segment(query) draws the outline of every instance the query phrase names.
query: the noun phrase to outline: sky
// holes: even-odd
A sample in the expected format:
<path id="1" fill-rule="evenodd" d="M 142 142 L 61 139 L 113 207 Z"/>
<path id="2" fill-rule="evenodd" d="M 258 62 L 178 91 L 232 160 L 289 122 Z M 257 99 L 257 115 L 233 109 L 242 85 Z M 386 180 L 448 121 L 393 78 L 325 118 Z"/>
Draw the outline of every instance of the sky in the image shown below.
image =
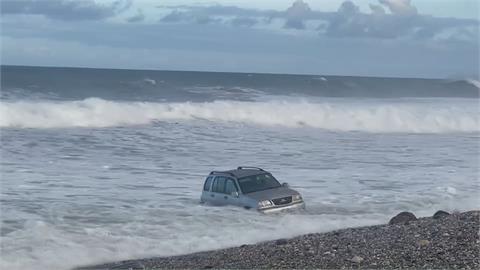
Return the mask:
<path id="1" fill-rule="evenodd" d="M 275 73 L 387 77 L 454 78 L 478 77 L 480 57 L 479 47 L 480 9 L 478 0 L 260 0 L 227 0 L 219 1 L 185 0 L 0 0 L 1 64 L 8 65 L 58 66 L 105 68 Z"/>

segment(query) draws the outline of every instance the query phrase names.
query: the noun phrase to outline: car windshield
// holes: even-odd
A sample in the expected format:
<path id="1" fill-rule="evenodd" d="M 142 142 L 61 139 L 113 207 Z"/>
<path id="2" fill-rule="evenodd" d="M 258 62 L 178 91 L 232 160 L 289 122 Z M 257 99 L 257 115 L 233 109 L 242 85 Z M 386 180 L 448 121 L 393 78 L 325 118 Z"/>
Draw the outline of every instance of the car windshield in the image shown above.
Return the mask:
<path id="1" fill-rule="evenodd" d="M 248 193 L 255 192 L 279 187 L 282 185 L 270 174 L 258 174 L 260 175 L 256 175 L 245 177 L 238 179 L 239 184 L 241 189 L 243 193 Z"/>

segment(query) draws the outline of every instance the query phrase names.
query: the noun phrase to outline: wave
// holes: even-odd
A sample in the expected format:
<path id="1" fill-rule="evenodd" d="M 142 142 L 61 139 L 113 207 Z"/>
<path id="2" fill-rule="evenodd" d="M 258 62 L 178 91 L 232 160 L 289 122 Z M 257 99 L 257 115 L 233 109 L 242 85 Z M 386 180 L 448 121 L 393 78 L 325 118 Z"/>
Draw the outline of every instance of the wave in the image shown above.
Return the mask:
<path id="1" fill-rule="evenodd" d="M 466 79 L 466 82 L 474 86 L 480 90 L 480 82 L 479 80 L 471 79 Z"/>
<path id="2" fill-rule="evenodd" d="M 219 101 L 199 103 L 187 102 L 176 103 L 126 102 L 109 101 L 97 98 L 89 98 L 84 100 L 74 101 L 20 101 L 10 102 L 4 101 L 0 103 L 0 127 L 35 128 L 96 127 L 106 127 L 148 124 L 155 121 L 188 121 L 201 119 L 218 122 L 231 122 L 270 126 L 280 126 L 293 128 L 307 127 L 338 131 L 395 132 L 428 133 L 459 132 L 480 132 L 480 116 L 477 102 L 469 102 L 452 105 L 447 102 L 442 103 L 409 101 L 404 103 L 398 102 L 387 103 L 371 102 L 335 101 L 315 103 L 303 100 L 250 102 L 232 101 Z"/>

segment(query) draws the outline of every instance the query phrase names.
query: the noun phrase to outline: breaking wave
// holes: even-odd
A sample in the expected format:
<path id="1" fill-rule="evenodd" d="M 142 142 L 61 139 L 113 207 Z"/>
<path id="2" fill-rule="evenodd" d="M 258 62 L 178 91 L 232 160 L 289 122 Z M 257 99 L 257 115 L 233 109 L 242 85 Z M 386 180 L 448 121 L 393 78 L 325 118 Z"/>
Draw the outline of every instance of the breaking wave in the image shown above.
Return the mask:
<path id="1" fill-rule="evenodd" d="M 204 120 L 220 122 L 231 122 L 271 126 L 281 126 L 294 128 L 301 127 L 308 127 L 339 131 L 396 132 L 429 133 L 458 132 L 480 132 L 480 116 L 477 102 L 462 102 L 453 104 L 448 102 L 437 103 L 433 102 L 394 102 L 388 103 L 382 102 L 356 103 L 352 101 L 333 101 L 316 103 L 303 100 L 251 102 L 229 101 L 219 101 L 200 103 L 185 102 L 177 103 L 129 102 L 110 101 L 97 98 L 90 98 L 79 101 L 28 101 L 0 102 L 0 127 L 35 128 L 94 127 L 105 127 L 148 124 L 154 121 L 179 121 Z"/>
<path id="2" fill-rule="evenodd" d="M 466 81 L 470 84 L 474 86 L 480 90 L 480 81 L 473 79 L 467 79 Z"/>

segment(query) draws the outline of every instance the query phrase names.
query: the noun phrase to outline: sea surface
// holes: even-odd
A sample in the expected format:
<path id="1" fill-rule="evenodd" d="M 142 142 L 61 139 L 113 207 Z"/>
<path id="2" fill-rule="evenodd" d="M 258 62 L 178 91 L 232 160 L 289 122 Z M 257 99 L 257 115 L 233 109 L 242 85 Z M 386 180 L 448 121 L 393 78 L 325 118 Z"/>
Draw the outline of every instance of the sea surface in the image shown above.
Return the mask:
<path id="1" fill-rule="evenodd" d="M 0 262 L 2 269 L 69 269 L 76 266 L 126 259 L 183 254 L 348 227 L 385 223 L 399 211 L 410 211 L 419 216 L 432 215 L 436 210 L 461 211 L 479 209 L 480 115 L 478 80 L 443 80 L 191 72 L 86 69 L 1 66 L 0 124 L 1 139 Z M 212 170 L 226 170 L 241 166 L 260 166 L 302 193 L 307 205 L 306 211 L 272 215 L 266 215 L 234 207 L 213 207 L 198 204 L 205 176 Z"/>

